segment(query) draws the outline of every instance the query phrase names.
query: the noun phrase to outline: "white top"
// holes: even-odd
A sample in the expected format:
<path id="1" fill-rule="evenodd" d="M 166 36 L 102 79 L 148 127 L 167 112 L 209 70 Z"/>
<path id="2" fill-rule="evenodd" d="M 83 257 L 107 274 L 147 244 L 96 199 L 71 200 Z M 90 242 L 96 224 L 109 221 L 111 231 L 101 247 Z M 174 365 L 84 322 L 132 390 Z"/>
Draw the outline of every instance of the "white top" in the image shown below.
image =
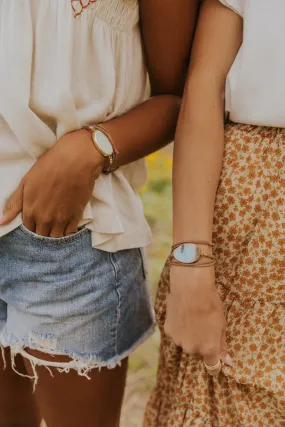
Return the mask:
<path id="1" fill-rule="evenodd" d="M 124 113 L 145 99 L 146 72 L 144 64 L 138 23 L 139 15 L 137 0 L 81 0 L 86 8 L 82 9 L 79 1 L 63 0 L 1 0 L 0 5 L 0 215 L 7 199 L 36 160 L 64 134 L 80 128 L 84 125 L 102 122 Z M 92 199 L 85 210 L 81 224 L 86 224 L 92 232 L 93 246 L 111 252 L 123 249 L 146 246 L 150 241 L 150 231 L 145 219 L 138 191 L 146 181 L 146 161 L 142 160 L 119 169 L 113 174 L 100 176 L 96 182 Z M 19 226 L 22 220 L 20 216 L 7 226 L 0 228 L 0 236 Z"/>
<path id="2" fill-rule="evenodd" d="M 230 119 L 235 122 L 276 127 L 285 127 L 285 31 L 285 0 L 219 0 L 226 6 L 230 7 L 244 19 L 243 43 L 229 74 L 226 91 L 226 110 L 230 112 Z"/>

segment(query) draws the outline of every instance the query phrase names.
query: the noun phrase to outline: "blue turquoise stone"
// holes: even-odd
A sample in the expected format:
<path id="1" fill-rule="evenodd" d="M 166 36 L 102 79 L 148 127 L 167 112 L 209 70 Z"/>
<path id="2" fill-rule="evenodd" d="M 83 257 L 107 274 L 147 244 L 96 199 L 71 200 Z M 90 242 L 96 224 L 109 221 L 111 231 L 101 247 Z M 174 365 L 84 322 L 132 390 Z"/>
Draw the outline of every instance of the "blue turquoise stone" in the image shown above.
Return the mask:
<path id="1" fill-rule="evenodd" d="M 195 244 L 188 243 L 180 246 L 174 250 L 173 254 L 176 260 L 182 263 L 192 263 L 198 260 L 199 256 L 199 250 Z"/>

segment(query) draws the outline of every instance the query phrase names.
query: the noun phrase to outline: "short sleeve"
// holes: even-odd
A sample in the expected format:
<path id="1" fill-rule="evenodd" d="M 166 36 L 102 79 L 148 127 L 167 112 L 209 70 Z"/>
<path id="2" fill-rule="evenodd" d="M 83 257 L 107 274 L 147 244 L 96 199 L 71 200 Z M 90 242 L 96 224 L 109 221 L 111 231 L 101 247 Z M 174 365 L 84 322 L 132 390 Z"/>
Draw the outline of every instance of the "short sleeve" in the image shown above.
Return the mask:
<path id="1" fill-rule="evenodd" d="M 247 0 L 219 0 L 223 5 L 231 9 L 236 13 L 242 17 L 244 17 L 244 6 L 246 1 L 249 1 Z"/>

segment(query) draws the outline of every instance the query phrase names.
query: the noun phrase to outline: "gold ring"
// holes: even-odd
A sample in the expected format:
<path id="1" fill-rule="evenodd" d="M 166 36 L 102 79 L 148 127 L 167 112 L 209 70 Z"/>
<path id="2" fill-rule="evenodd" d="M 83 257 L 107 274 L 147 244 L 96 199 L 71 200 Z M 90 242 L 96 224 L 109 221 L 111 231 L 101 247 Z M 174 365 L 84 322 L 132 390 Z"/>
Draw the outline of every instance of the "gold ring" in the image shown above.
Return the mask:
<path id="1" fill-rule="evenodd" d="M 216 374 L 220 373 L 222 367 L 221 360 L 217 360 L 219 361 L 214 365 L 211 366 L 207 365 L 204 361 L 204 365 L 206 369 L 210 375 L 213 375 L 214 372 L 214 375 L 218 375 Z M 219 372 L 216 372 L 217 371 Z"/>

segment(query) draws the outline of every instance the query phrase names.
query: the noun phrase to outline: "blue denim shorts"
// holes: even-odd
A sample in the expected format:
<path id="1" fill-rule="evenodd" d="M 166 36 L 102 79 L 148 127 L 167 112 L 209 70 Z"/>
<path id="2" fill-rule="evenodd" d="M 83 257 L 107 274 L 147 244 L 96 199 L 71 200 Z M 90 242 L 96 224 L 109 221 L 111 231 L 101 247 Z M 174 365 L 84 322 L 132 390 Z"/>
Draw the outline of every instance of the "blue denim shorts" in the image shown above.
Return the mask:
<path id="1" fill-rule="evenodd" d="M 105 367 L 113 368 L 125 358 L 152 333 L 154 326 L 154 318 L 150 300 L 146 276 L 144 255 L 141 249 L 132 249 L 110 253 L 92 248 L 90 231 L 84 228 L 74 235 L 57 239 L 39 236 L 22 226 L 0 238 L 0 344 L 11 348 L 12 357 L 19 353 L 30 359 L 34 367 L 38 365 L 53 366 L 66 371 L 71 368 L 84 376 L 90 369 Z M 28 354 L 26 348 L 34 349 L 53 355 L 68 355 L 71 362 L 61 363 L 44 361 L 44 357 L 40 360 Z"/>

